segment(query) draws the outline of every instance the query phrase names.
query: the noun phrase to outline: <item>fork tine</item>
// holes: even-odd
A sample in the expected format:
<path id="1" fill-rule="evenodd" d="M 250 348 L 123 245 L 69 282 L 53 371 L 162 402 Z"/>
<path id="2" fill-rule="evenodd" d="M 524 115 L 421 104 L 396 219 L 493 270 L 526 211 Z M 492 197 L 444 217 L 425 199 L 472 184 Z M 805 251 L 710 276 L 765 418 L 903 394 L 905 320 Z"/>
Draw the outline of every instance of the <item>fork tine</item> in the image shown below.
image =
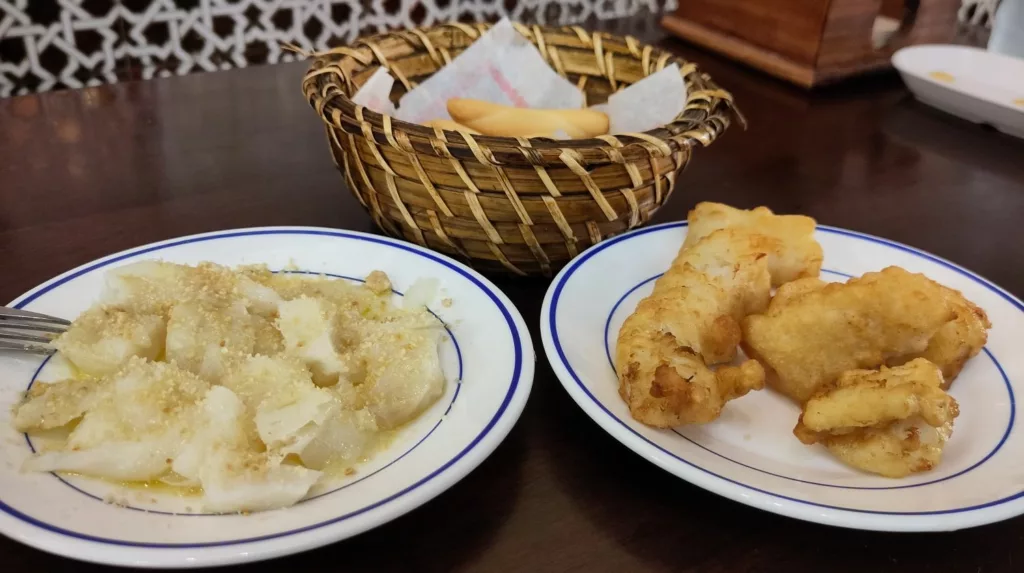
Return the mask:
<path id="1" fill-rule="evenodd" d="M 71 323 L 67 320 L 38 313 L 5 307 L 0 307 L 0 351 L 9 350 L 41 354 L 52 354 L 55 350 L 51 343 L 55 337 L 66 330 Z"/>
<path id="2" fill-rule="evenodd" d="M 0 339 L 0 351 L 8 350 L 41 354 L 51 354 L 55 352 L 55 348 L 48 345 L 32 343 L 28 343 L 10 342 Z"/>
<path id="3" fill-rule="evenodd" d="M 0 330 L 0 341 L 12 341 L 36 343 L 48 344 L 52 341 L 53 337 L 47 336 L 38 336 L 23 334 L 15 332 L 11 332 Z"/>
<path id="4" fill-rule="evenodd" d="M 70 321 L 60 318 L 39 313 L 6 307 L 0 307 L 0 323 L 12 320 L 17 321 L 46 323 L 64 325 L 70 325 Z"/>
<path id="5" fill-rule="evenodd" d="M 0 331 L 29 331 L 51 333 L 56 334 L 60 334 L 66 331 L 68 327 L 64 325 L 41 323 L 28 323 L 0 320 Z"/>

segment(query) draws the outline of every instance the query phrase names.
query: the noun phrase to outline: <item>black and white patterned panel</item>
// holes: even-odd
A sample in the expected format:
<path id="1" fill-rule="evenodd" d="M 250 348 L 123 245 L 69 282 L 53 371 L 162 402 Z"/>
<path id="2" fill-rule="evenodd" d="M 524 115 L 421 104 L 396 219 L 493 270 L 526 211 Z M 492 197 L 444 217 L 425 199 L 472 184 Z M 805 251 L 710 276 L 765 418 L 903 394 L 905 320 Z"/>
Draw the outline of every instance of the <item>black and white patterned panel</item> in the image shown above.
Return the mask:
<path id="1" fill-rule="evenodd" d="M 118 13 L 111 1 L 0 0 L 0 96 L 68 87 L 77 87 L 115 81 L 116 56 L 114 52 L 119 42 Z"/>
<path id="2" fill-rule="evenodd" d="M 313 51 L 353 41 L 358 35 L 389 29 L 426 25 L 455 20 L 471 22 L 494 20 L 506 14 L 517 21 L 571 25 L 591 18 L 608 19 L 674 8 L 676 0 L 0 0 L 0 97 L 65 88 L 75 88 L 130 79 L 145 79 L 293 60 L 295 55 L 281 49 L 281 42 L 294 44 Z"/>

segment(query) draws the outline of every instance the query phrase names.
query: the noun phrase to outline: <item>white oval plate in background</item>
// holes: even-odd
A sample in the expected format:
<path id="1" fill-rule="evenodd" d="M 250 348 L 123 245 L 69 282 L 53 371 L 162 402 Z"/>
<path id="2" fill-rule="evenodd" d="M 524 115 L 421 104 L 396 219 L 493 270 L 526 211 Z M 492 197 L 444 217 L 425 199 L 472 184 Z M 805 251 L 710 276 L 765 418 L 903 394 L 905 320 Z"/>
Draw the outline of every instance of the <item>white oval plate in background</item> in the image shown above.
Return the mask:
<path id="1" fill-rule="evenodd" d="M 1024 433 L 1015 430 L 1015 394 L 1024 389 L 1024 304 L 987 280 L 937 257 L 891 241 L 834 228 L 820 227 L 815 235 L 825 251 L 823 279 L 837 281 L 893 265 L 923 274 L 962 293 L 986 310 L 993 324 L 986 347 L 965 368 L 950 389 L 962 408 L 940 464 L 931 471 L 896 480 L 867 474 L 843 465 L 821 446 L 805 446 L 791 434 L 799 414 L 798 406 L 767 388 L 726 404 L 721 417 L 711 423 L 666 430 L 651 428 L 633 420 L 617 391 L 618 383 L 611 359 L 620 326 L 639 301 L 651 292 L 654 280 L 668 268 L 685 238 L 686 222 L 646 228 L 599 243 L 571 262 L 555 279 L 547 293 L 540 317 L 544 350 L 562 384 L 583 410 L 613 437 L 654 464 L 702 488 L 753 507 L 809 521 L 852 528 L 894 531 L 954 530 L 1002 520 L 1024 512 Z"/>
<path id="2" fill-rule="evenodd" d="M 145 259 L 191 264 L 208 261 L 230 266 L 265 263 L 272 271 L 289 269 L 361 280 L 374 269 L 387 272 L 398 295 L 418 279 L 437 278 L 441 292 L 429 308 L 448 325 L 449 334 L 440 349 L 447 390 L 436 404 L 399 432 L 392 443 L 349 477 L 340 479 L 291 508 L 248 514 L 208 515 L 195 512 L 186 499 L 164 493 L 118 487 L 99 480 L 19 471 L 22 463 L 31 454 L 32 442 L 11 427 L 10 410 L 33 380 L 52 380 L 60 376 L 59 358 L 44 364 L 39 356 L 0 353 L 0 534 L 43 550 L 86 561 L 142 567 L 197 567 L 266 559 L 316 547 L 355 535 L 410 511 L 447 489 L 483 461 L 507 435 L 522 411 L 532 386 L 535 357 L 529 333 L 516 308 L 492 283 L 465 266 L 437 253 L 399 241 L 363 233 L 304 227 L 271 227 L 207 233 L 143 246 L 84 265 L 31 290 L 8 305 L 71 319 L 97 301 L 107 269 Z M 439 303 L 449 297 L 451 305 Z"/>
<path id="3" fill-rule="evenodd" d="M 972 122 L 990 125 L 1007 134 L 1024 138 L 1024 60 L 972 47 L 952 45 L 918 45 L 897 50 L 891 61 L 911 91 L 922 102 Z"/>

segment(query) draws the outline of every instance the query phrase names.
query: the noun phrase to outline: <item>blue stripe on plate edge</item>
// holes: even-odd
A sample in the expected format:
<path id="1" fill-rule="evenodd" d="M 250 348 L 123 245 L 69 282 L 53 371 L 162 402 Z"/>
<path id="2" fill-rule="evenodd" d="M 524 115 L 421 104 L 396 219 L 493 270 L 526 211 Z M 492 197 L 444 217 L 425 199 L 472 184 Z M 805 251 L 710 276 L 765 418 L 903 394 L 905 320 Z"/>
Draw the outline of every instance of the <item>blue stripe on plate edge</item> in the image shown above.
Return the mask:
<path id="1" fill-rule="evenodd" d="M 612 238 L 595 246 L 572 261 L 554 287 L 547 319 L 552 340 L 561 362 L 581 390 L 602 410 L 612 419 L 646 443 L 674 459 L 723 481 L 776 498 L 806 505 L 854 513 L 902 516 L 936 515 L 967 512 L 999 505 L 1024 497 L 1024 490 L 999 500 L 957 509 L 922 512 L 898 512 L 862 510 L 812 502 L 777 494 L 748 485 L 720 475 L 680 458 L 649 440 L 610 412 L 584 385 L 567 360 L 558 338 L 555 318 L 562 289 L 568 280 L 583 263 L 601 251 L 619 242 L 648 233 L 687 226 L 687 221 L 663 224 L 641 229 Z M 925 259 L 950 269 L 964 276 L 998 294 L 1019 310 L 1024 312 L 1024 304 L 1004 290 L 981 277 L 947 260 L 903 244 L 874 236 L 838 228 L 819 225 L 817 230 L 850 237 L 891 247 Z M 1013 426 L 1014 421 L 1012 417 L 1009 425 Z M 1013 404 L 1011 412 L 1016 410 Z"/>
<path id="2" fill-rule="evenodd" d="M 86 265 L 44 284 L 15 302 L 12 307 L 20 308 L 53 289 L 80 276 L 124 259 L 186 244 L 245 236 L 284 234 L 329 236 L 375 243 L 407 251 L 438 263 L 466 278 L 488 295 L 502 313 L 510 330 L 514 349 L 514 366 L 510 387 L 498 410 L 482 431 L 457 455 L 427 476 L 397 493 L 361 509 L 315 524 L 283 532 L 250 538 L 215 542 L 178 544 L 134 542 L 100 537 L 71 531 L 40 521 L 13 508 L 0 499 L 0 510 L 18 519 L 50 532 L 86 541 L 120 546 L 165 549 L 188 549 L 237 545 L 262 541 L 295 535 L 336 523 L 365 513 L 389 503 L 420 487 L 445 471 L 471 451 L 490 432 L 507 408 L 519 384 L 522 371 L 523 351 L 518 330 L 511 315 L 494 293 L 470 273 L 449 261 L 427 250 L 395 240 L 358 233 L 328 230 L 279 228 L 244 231 L 229 231 L 199 235 L 133 249 L 112 255 L 97 262 Z"/>
<path id="3" fill-rule="evenodd" d="M 774 477 L 805 484 L 829 488 L 866 491 L 908 489 L 926 486 L 956 478 L 976 469 L 993 457 L 1006 442 L 1015 424 L 1015 396 L 1009 379 L 1002 366 L 990 350 L 983 348 L 984 353 L 994 364 L 1001 376 L 1008 394 L 1010 409 L 1006 429 L 995 447 L 984 456 L 981 460 L 958 472 L 945 477 L 919 483 L 896 486 L 846 486 L 810 481 L 779 474 L 758 468 L 733 459 L 718 452 L 686 436 L 675 427 L 670 430 L 695 446 L 720 458 L 748 469 Z M 664 273 L 645 279 L 625 292 L 612 307 L 605 322 L 604 333 L 605 354 L 611 368 L 615 370 L 610 347 L 608 342 L 610 326 L 615 313 L 623 301 L 636 290 L 660 277 Z M 821 272 L 852 278 L 849 274 L 823 268 Z"/>

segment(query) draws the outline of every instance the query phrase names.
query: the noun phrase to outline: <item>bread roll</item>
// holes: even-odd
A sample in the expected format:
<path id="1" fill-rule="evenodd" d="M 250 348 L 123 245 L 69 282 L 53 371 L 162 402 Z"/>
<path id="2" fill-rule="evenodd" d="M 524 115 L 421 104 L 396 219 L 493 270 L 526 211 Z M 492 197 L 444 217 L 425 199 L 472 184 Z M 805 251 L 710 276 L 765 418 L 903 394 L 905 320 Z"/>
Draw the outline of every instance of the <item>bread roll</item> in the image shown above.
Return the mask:
<path id="1" fill-rule="evenodd" d="M 533 137 L 539 134 L 553 134 L 561 131 L 574 139 L 594 137 L 608 132 L 609 122 L 607 115 L 601 112 L 585 109 L 528 109 L 511 107 L 478 100 L 454 98 L 447 101 L 447 110 L 454 120 L 485 135 L 516 137 Z"/>

